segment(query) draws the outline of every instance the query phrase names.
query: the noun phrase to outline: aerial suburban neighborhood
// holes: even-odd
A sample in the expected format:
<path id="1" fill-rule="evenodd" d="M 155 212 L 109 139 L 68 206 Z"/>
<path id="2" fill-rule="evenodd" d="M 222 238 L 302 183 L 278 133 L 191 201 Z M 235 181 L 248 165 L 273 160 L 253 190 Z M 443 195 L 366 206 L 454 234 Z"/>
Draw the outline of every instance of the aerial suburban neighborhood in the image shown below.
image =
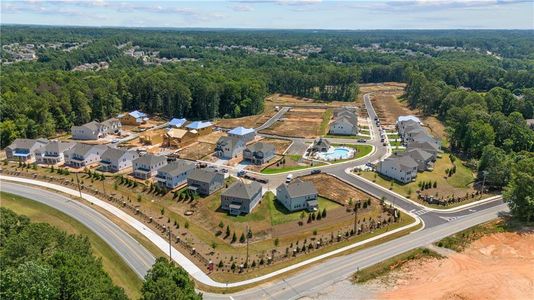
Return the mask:
<path id="1" fill-rule="evenodd" d="M 534 76 L 531 1 L 376 2 L 337 1 L 94 1 L 7 1 L 2 3 L 0 139 L 0 298 L 5 299 L 411 299 L 534 299 L 534 267 Z"/>

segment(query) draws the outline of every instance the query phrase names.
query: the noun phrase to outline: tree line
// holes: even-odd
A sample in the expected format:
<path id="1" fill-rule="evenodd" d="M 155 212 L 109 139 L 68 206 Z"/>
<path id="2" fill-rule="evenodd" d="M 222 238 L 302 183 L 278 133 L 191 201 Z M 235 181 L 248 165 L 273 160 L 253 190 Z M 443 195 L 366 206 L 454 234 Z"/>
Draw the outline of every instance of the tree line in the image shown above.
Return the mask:
<path id="1" fill-rule="evenodd" d="M 1 206 L 0 211 L 0 292 L 0 298 L 5 299 L 23 300 L 28 299 L 128 299 L 123 289 L 113 284 L 111 278 L 103 269 L 101 260 L 93 255 L 90 243 L 86 236 L 78 235 L 70 235 L 46 223 L 34 223 L 26 216 L 18 214 Z M 150 300 L 201 299 L 202 295 L 195 291 L 193 282 L 185 271 L 164 258 L 158 258 L 145 277 L 141 291 L 141 299 Z"/>

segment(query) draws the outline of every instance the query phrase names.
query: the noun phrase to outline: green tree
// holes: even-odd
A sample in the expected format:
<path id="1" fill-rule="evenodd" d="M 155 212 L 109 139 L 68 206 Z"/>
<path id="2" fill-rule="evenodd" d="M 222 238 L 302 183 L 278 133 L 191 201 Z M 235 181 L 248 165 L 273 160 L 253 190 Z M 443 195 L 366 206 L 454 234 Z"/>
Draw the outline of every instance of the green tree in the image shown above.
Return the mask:
<path id="1" fill-rule="evenodd" d="M 511 180 L 505 188 L 503 195 L 504 199 L 509 206 L 513 216 L 521 220 L 529 222 L 534 221 L 534 157 L 530 157 L 518 161 L 512 168 Z"/>
<path id="2" fill-rule="evenodd" d="M 186 271 L 170 262 L 165 258 L 159 257 L 147 274 L 141 290 L 142 295 L 141 300 L 165 300 L 188 299 L 202 299 L 202 295 L 197 293 L 194 288 L 194 282 L 189 277 Z"/>

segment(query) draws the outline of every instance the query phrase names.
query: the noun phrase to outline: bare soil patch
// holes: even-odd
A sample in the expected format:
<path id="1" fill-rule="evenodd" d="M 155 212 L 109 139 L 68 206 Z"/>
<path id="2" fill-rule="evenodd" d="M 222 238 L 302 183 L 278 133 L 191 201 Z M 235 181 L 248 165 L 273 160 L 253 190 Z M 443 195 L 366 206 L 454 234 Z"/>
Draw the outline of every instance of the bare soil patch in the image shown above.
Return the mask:
<path id="1" fill-rule="evenodd" d="M 226 133 L 222 131 L 215 131 L 206 135 L 198 137 L 198 141 L 202 143 L 205 143 L 216 144 L 220 137 L 225 136 L 226 136 Z"/>
<path id="2" fill-rule="evenodd" d="M 320 135 L 320 129 L 324 114 L 327 109 L 307 108 L 293 108 L 284 115 L 282 119 L 274 124 L 270 127 L 260 132 L 264 133 L 283 136 L 294 137 L 312 138 Z"/>
<path id="3" fill-rule="evenodd" d="M 215 144 L 199 142 L 182 149 L 178 152 L 179 157 L 182 158 L 192 160 L 199 160 L 208 155 L 214 152 L 215 148 Z"/>
<path id="4" fill-rule="evenodd" d="M 370 197 L 375 204 L 378 204 L 378 199 L 372 197 L 368 194 L 354 187 L 349 185 L 338 179 L 330 175 L 324 174 L 316 174 L 302 177 L 303 180 L 312 182 L 318 191 L 320 195 L 324 197 L 332 200 L 342 205 L 347 205 L 350 199 L 353 199 L 353 201 L 362 200 L 366 200 Z"/>
<path id="5" fill-rule="evenodd" d="M 394 287 L 378 295 L 378 299 L 534 299 L 534 236 L 533 232 L 523 233 L 512 233 L 506 232 L 485 236 L 474 242 L 462 253 L 453 254 L 446 259 L 434 260 L 436 259 L 410 262 L 397 273 L 392 275 Z"/>
<path id="6" fill-rule="evenodd" d="M 221 119 L 216 121 L 215 125 L 220 127 L 227 128 L 233 128 L 241 126 L 249 128 L 255 128 L 261 125 L 270 119 L 276 112 L 272 109 L 268 109 L 266 108 L 264 113 L 257 115 L 248 116 L 239 118 L 227 119 Z"/>

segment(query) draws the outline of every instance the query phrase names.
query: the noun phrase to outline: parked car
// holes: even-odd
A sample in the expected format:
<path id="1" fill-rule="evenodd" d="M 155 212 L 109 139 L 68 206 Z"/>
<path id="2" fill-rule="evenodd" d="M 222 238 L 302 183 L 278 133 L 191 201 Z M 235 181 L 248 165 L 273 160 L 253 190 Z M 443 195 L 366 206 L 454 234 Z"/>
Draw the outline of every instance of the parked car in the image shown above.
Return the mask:
<path id="1" fill-rule="evenodd" d="M 315 169 L 311 171 L 310 174 L 313 174 L 311 175 L 316 174 L 322 173 L 321 172 L 321 170 L 317 169 Z"/>
<path id="2" fill-rule="evenodd" d="M 366 140 L 364 139 L 358 139 L 357 142 L 364 143 L 366 143 Z"/>
<path id="3" fill-rule="evenodd" d="M 293 178 L 293 174 L 288 174 L 290 175 L 287 175 L 286 179 L 286 183 L 290 183 Z"/>
<path id="4" fill-rule="evenodd" d="M 240 177 L 244 176 L 246 173 L 244 170 L 239 171 L 237 172 L 237 176 Z"/>

